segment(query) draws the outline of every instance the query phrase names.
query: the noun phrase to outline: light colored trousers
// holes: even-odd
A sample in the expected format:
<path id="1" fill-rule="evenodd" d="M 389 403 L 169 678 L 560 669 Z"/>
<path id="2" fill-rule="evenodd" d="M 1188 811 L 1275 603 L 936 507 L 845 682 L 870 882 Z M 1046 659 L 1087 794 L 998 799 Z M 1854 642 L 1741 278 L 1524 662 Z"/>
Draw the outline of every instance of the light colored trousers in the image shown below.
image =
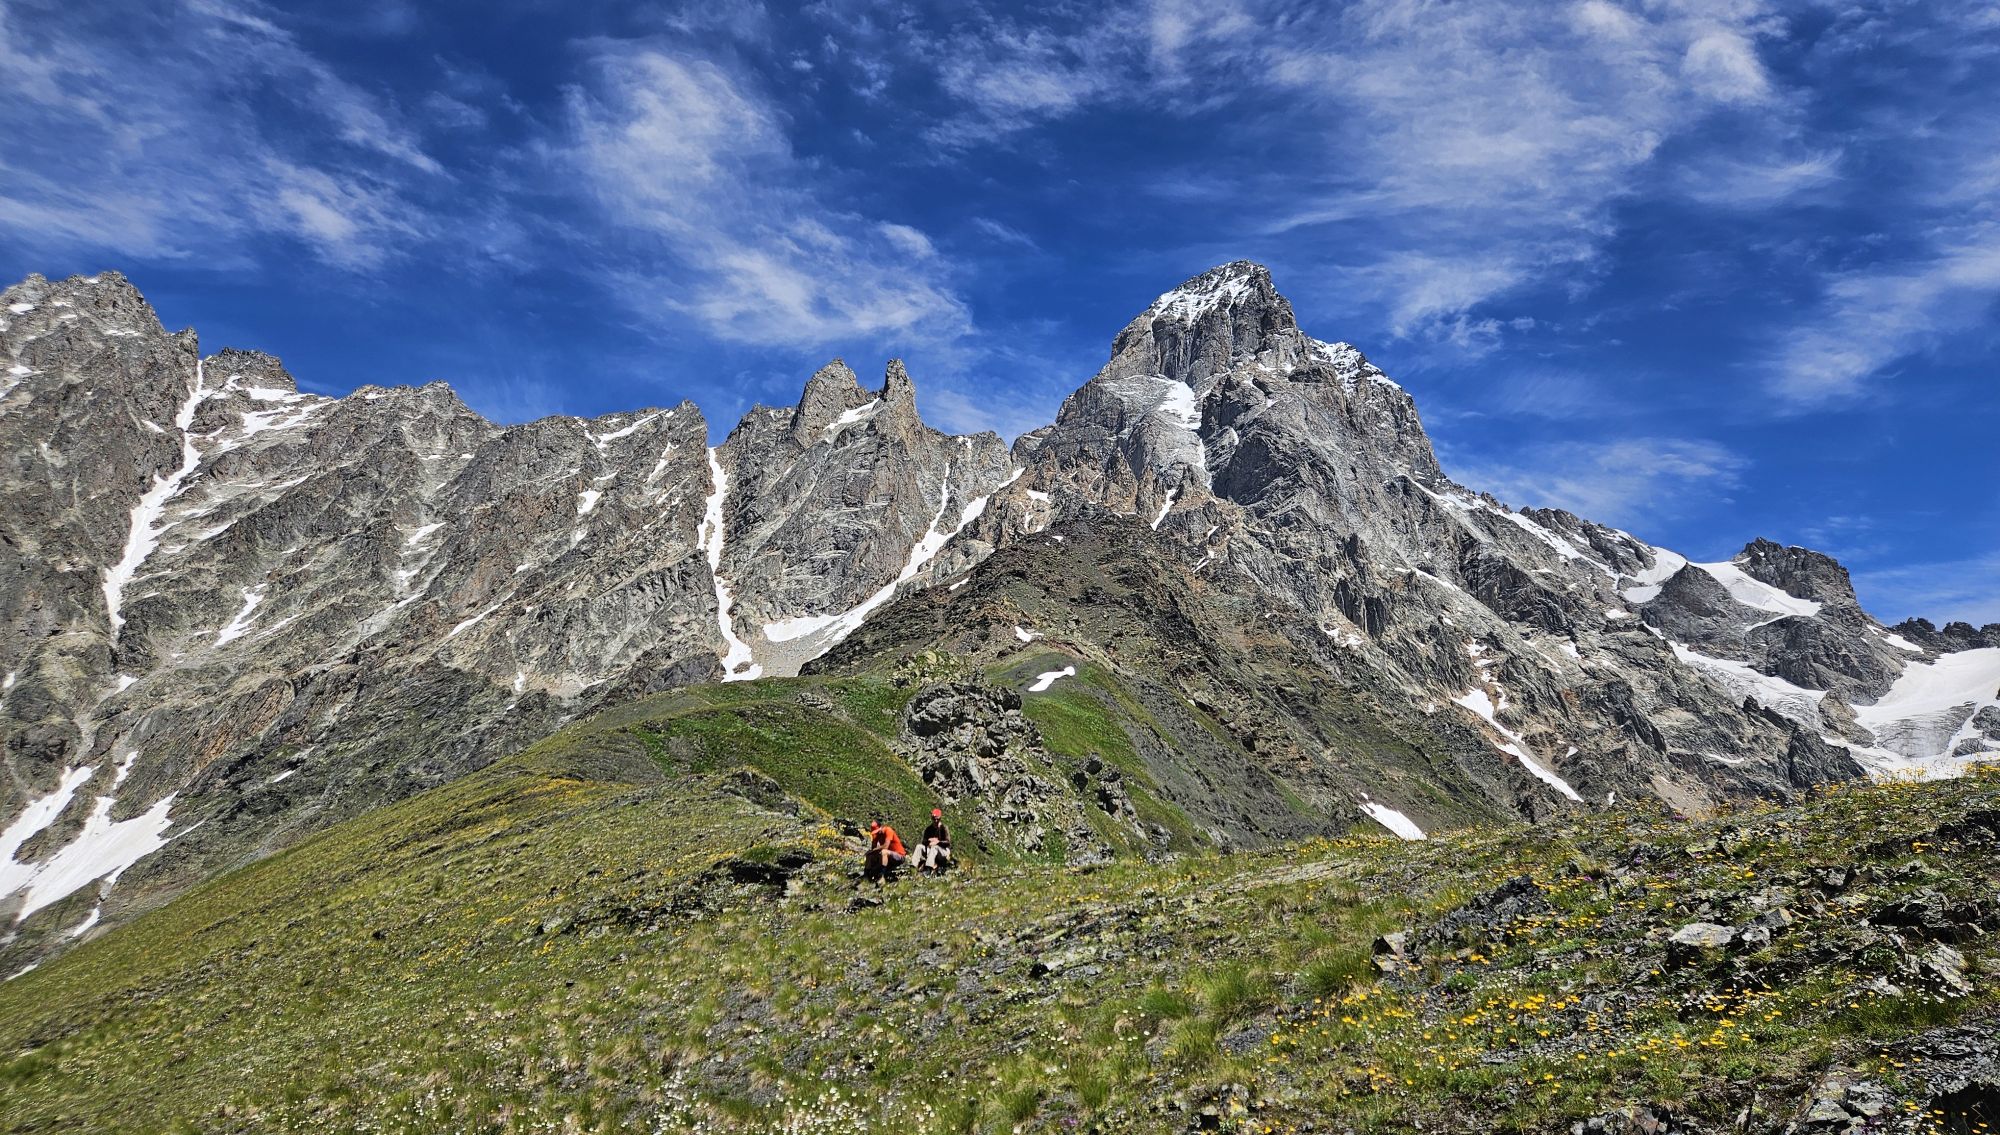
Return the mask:
<path id="1" fill-rule="evenodd" d="M 911 862 L 920 869 L 936 869 L 951 858 L 950 848 L 928 843 L 914 847 L 911 856 Z"/>

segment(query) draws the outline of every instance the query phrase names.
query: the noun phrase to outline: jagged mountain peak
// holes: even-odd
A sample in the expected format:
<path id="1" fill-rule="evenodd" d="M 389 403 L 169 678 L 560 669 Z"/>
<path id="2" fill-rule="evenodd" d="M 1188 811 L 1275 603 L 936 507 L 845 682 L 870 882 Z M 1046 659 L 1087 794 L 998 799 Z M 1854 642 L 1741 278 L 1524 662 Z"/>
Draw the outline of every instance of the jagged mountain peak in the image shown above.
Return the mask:
<path id="1" fill-rule="evenodd" d="M 80 320 L 96 334 L 129 341 L 150 340 L 165 333 L 156 312 L 126 276 L 113 270 L 90 275 L 76 275 L 53 281 L 37 273 L 0 292 L 0 330 L 10 330 L 22 338 L 36 338 L 61 331 Z"/>
<path id="2" fill-rule="evenodd" d="M 1800 599 L 1859 606 L 1847 569 L 1832 557 L 1818 551 L 1798 546 L 1785 546 L 1761 537 L 1750 542 L 1732 561 L 1752 577 Z"/>
<path id="3" fill-rule="evenodd" d="M 902 359 L 894 357 L 887 362 L 884 384 L 880 394 L 886 409 L 905 413 L 913 417 L 916 413 L 915 402 L 915 389 Z"/>
<path id="4" fill-rule="evenodd" d="M 396 409 L 407 413 L 431 416 L 440 414 L 477 420 L 480 424 L 490 426 L 485 418 L 467 406 L 450 384 L 440 379 L 420 384 L 366 385 L 358 388 L 340 401 L 352 404 L 387 401 Z"/>
<path id="5" fill-rule="evenodd" d="M 1237 261 L 1202 272 L 1160 296 L 1125 327 L 1113 342 L 1111 363 L 1105 370 L 1114 377 L 1152 373 L 1199 388 L 1218 374 L 1251 359 L 1263 358 L 1276 369 L 1289 371 L 1306 349 L 1289 301 L 1278 292 L 1267 268 L 1251 261 Z"/>
<path id="6" fill-rule="evenodd" d="M 120 271 L 107 269 L 93 274 L 77 274 L 53 280 L 39 273 L 32 273 L 0 294 L 11 296 L 18 292 L 23 295 L 86 296 L 113 302 L 128 299 L 151 310 L 138 288 Z"/>
<path id="7" fill-rule="evenodd" d="M 298 395 L 296 381 L 278 358 L 260 351 L 232 348 L 222 349 L 204 362 L 210 379 L 235 384 L 251 392 L 251 397 L 272 400 L 272 396 Z"/>
<path id="8" fill-rule="evenodd" d="M 1940 630 L 1929 618 L 1911 617 L 1890 628 L 1891 632 L 1927 650 L 1953 652 L 1989 647 L 2000 648 L 2000 623 L 1990 623 L 1977 629 L 1968 622 L 1958 621 L 1949 622 Z"/>
<path id="9" fill-rule="evenodd" d="M 1270 271 L 1262 264 L 1246 260 L 1239 260 L 1211 268 L 1192 277 L 1156 298 L 1145 313 L 1155 318 L 1194 323 L 1214 309 L 1246 305 L 1283 304 L 1289 314 L 1289 303 L 1277 293 Z"/>
<path id="10" fill-rule="evenodd" d="M 914 385 L 901 358 L 888 360 L 882 387 L 872 392 L 862 387 L 855 372 L 838 357 L 821 368 L 808 380 L 797 407 L 791 412 L 789 432 L 793 441 L 802 448 L 834 439 L 849 427 L 872 421 L 875 429 L 925 430 L 917 409 Z M 765 426 L 761 418 L 784 410 L 758 406 L 747 413 L 738 429 L 749 428 L 754 432 Z"/>
<path id="11" fill-rule="evenodd" d="M 811 445 L 823 431 L 847 412 L 861 408 L 871 401 L 872 396 L 862 388 L 855 373 L 842 358 L 836 357 L 816 371 L 807 382 L 792 418 L 790 435 L 801 445 Z"/>

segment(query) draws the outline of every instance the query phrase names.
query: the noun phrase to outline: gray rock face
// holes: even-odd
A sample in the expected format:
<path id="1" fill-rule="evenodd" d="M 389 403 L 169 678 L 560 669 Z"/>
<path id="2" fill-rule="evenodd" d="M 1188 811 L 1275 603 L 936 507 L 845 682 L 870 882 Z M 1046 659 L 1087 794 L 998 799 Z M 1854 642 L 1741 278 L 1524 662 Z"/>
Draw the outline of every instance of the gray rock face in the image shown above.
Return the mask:
<path id="1" fill-rule="evenodd" d="M 1751 542 L 1739 555 L 1737 561 L 1748 575 L 1798 598 L 1850 607 L 1859 605 L 1848 572 L 1834 559 L 1816 551 L 1795 547 L 1788 548 L 1765 539 L 1760 538 Z"/>
<path id="2" fill-rule="evenodd" d="M 230 349 L 204 358 L 191 331 L 168 335 L 127 280 L 112 274 L 53 283 L 34 277 L 0 295 L 1 532 L 11 553 L 0 561 L 0 768 L 0 921 L 30 916 L 81 925 L 97 916 L 102 878 L 119 879 L 101 914 L 114 919 L 228 863 L 482 765 L 594 707 L 641 692 L 756 673 L 785 673 L 846 630 L 843 624 L 782 644 L 762 634 L 767 623 L 867 611 L 928 580 L 927 560 L 1013 468 L 997 437 L 951 438 L 922 425 L 900 363 L 872 397 L 837 363 L 813 378 L 798 410 L 756 410 L 711 454 L 708 424 L 691 404 L 583 420 L 559 417 L 502 429 L 480 419 L 443 386 L 361 389 L 341 400 L 301 394 L 276 358 Z"/>
<path id="3" fill-rule="evenodd" d="M 1844 570 L 1822 555 L 1758 541 L 1730 564 L 1701 565 L 1559 510 L 1513 510 L 1444 477 L 1411 398 L 1352 346 L 1309 338 L 1263 268 L 1235 262 L 1169 291 L 1115 336 L 1109 364 L 1065 402 L 1053 424 L 1006 446 L 995 436 L 950 437 L 924 425 L 900 362 L 870 391 L 838 360 L 811 377 L 796 408 L 753 408 L 719 446 L 694 405 L 498 427 L 466 408 L 446 386 L 363 388 L 340 400 L 301 393 L 276 358 L 236 349 L 203 356 L 192 330 L 168 334 L 132 285 L 116 273 L 52 282 L 32 276 L 0 297 L 0 870 L 0 919 L 76 928 L 125 917 L 222 868 L 492 760 L 573 717 L 642 691 L 797 672 L 895 602 L 960 584 L 992 555 L 1124 515 L 1219 608 L 1189 627 L 1270 621 L 1288 659 L 1308 659 L 1421 752 L 1442 737 L 1454 790 L 1523 816 L 1650 796 L 1681 806 L 1793 789 L 1860 771 L 1999 751 L 2000 632 L 1914 622 L 1889 633 L 1856 606 Z M 1215 753 L 1260 764 L 1228 775 L 1279 797 L 1283 769 L 1311 769 L 1311 806 L 1441 813 L 1383 756 L 1335 770 L 1313 747 L 1338 731 L 1306 682 L 1268 693 L 1204 670 L 1256 656 L 1235 648 L 1163 659 L 1157 714 L 1197 714 L 1168 690 L 1230 690 Z M 1192 751 L 1160 755 L 1189 801 L 1212 789 Z M 1208 812 L 1274 839 L 1304 822 L 1293 815 L 1265 830 L 1219 790 Z M 1280 694 L 1285 725 L 1257 715 Z"/>
<path id="4" fill-rule="evenodd" d="M 815 374 L 796 410 L 755 408 L 715 454 L 725 482 L 720 576 L 738 599 L 734 616 L 760 670 L 788 674 L 847 635 L 905 585 L 919 588 L 934 579 L 936 553 L 980 515 L 992 493 L 1015 473 L 1005 446 L 995 434 L 953 437 L 931 429 L 919 420 L 912 386 L 901 361 L 891 361 L 882 390 L 871 395 L 863 390 L 839 360 Z"/>
<path id="5" fill-rule="evenodd" d="M 2000 624 L 1988 624 L 1982 628 L 1974 628 L 1966 622 L 1950 622 L 1940 631 L 1929 619 L 1911 618 L 1891 628 L 1893 632 L 1927 650 L 1942 652 L 1952 652 L 2000 646 Z"/>
<path id="6" fill-rule="evenodd" d="M 1727 663 L 1783 664 L 1803 678 L 1842 674 L 1844 695 L 1886 689 L 1878 657 L 1843 639 L 1830 646 L 1769 631 L 1753 644 L 1749 629 L 1770 616 L 1682 558 L 1558 510 L 1515 511 L 1449 481 L 1439 469 L 1411 398 L 1349 345 L 1309 339 L 1260 266 L 1238 263 L 1213 270 L 1164 295 L 1114 340 L 1111 363 L 1065 403 L 1054 425 L 1017 443 L 1015 456 L 1029 471 L 990 508 L 980 532 L 992 541 L 1028 538 L 1062 517 L 1096 507 L 1127 514 L 1158 529 L 1207 574 L 1247 576 L 1271 599 L 1305 613 L 1339 647 L 1365 656 L 1416 702 L 1462 718 L 1487 738 L 1495 760 L 1536 782 L 1549 809 L 1606 801 L 1621 791 L 1694 804 L 1733 794 L 1789 788 L 1802 776 L 1856 774 L 1852 759 L 1784 760 L 1796 734 L 1820 734 L 1823 723 L 1745 712 L 1743 690 L 1682 657 L 1684 649 Z M 1772 566 L 1831 594 L 1834 583 L 1779 556 Z M 1858 633 L 1882 634 L 1864 615 Z"/>

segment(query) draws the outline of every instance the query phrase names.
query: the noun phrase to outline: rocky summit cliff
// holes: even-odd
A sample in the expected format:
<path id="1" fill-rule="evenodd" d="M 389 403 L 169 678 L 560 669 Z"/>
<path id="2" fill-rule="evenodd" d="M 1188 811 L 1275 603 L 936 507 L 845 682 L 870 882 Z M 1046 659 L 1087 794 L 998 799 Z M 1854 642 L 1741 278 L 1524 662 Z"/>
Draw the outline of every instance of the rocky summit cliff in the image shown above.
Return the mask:
<path id="1" fill-rule="evenodd" d="M 1651 796 L 1686 810 L 1880 772 L 1948 772 L 2000 751 L 2000 627 L 1883 626 L 1859 607 L 1844 570 L 1825 555 L 1757 540 L 1731 561 L 1704 565 L 1560 510 L 1515 509 L 1449 480 L 1439 468 L 1411 397 L 1350 345 L 1309 338 L 1262 266 L 1235 262 L 1166 292 L 1115 337 L 1110 362 L 1064 403 L 1054 423 L 1009 445 L 991 434 L 951 437 L 924 424 L 900 362 L 872 389 L 838 359 L 810 377 L 797 407 L 753 408 L 719 446 L 695 405 L 496 427 L 442 386 L 361 388 L 339 400 L 304 394 L 274 357 L 235 349 L 204 355 L 193 331 L 169 332 L 122 275 L 25 280 L 0 299 L 0 929 L 0 949 L 31 958 L 335 822 L 482 767 L 580 715 L 656 691 L 817 671 L 910 678 L 928 658 L 952 657 L 1014 684 L 993 697 L 1038 697 L 1095 676 L 1182 837 L 1226 845 L 1380 825 L 1408 837 L 1482 818 L 1544 818 Z M 908 762 L 936 745 L 906 727 Z"/>

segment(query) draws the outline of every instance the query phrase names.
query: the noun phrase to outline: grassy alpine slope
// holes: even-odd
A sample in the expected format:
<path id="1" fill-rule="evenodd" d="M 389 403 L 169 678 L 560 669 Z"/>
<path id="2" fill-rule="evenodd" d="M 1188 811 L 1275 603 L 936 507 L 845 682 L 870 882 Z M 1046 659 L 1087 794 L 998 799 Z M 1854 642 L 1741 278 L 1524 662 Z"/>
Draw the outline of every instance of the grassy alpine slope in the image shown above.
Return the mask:
<path id="1" fill-rule="evenodd" d="M 472 776 L 355 820 L 217 881 L 0 988 L 0 1128 L 9 1131 L 760 1131 L 1567 1130 L 1572 1121 L 1636 1104 L 1684 1129 L 1769 1131 L 1806 1112 L 1907 1129 L 1977 1131 L 1993 1098 L 1960 1082 L 1993 1076 L 2000 774 L 1951 783 L 1850 788 L 1690 823 L 1635 809 L 1552 826 L 1470 830 L 1419 843 L 1358 837 L 1261 851 L 1079 868 L 992 857 L 948 878 L 855 891 L 854 846 L 828 814 L 922 807 L 922 787 L 886 746 L 905 690 L 856 679 L 688 690 L 612 711 Z"/>

